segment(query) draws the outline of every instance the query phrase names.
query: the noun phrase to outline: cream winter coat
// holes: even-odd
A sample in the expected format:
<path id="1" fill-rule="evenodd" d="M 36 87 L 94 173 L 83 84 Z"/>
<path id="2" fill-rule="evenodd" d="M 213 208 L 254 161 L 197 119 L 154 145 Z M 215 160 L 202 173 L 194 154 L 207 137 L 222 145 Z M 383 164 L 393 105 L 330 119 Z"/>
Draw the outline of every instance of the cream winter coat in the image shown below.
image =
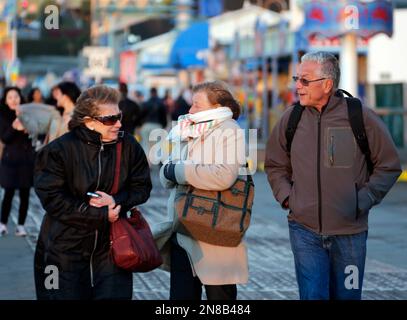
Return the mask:
<path id="1" fill-rule="evenodd" d="M 169 270 L 170 243 L 169 239 L 174 231 L 177 223 L 177 217 L 174 207 L 174 199 L 176 194 L 190 185 L 201 189 L 219 191 L 229 188 L 235 181 L 239 174 L 239 169 L 245 165 L 245 156 L 244 135 L 235 120 L 230 119 L 221 123 L 206 133 L 200 138 L 190 140 L 180 146 L 181 153 L 177 147 L 172 154 L 172 162 L 180 158 L 181 164 L 176 164 L 175 171 L 178 186 L 165 178 L 161 169 L 160 174 L 160 179 L 164 187 L 172 189 L 168 202 L 167 221 L 153 227 L 153 233 L 164 259 L 163 269 Z M 243 240 L 237 247 L 225 247 L 208 244 L 178 233 L 177 238 L 179 244 L 188 254 L 193 271 L 199 278 L 202 283 L 208 285 L 241 284 L 248 282 L 248 262 L 246 245 Z"/>

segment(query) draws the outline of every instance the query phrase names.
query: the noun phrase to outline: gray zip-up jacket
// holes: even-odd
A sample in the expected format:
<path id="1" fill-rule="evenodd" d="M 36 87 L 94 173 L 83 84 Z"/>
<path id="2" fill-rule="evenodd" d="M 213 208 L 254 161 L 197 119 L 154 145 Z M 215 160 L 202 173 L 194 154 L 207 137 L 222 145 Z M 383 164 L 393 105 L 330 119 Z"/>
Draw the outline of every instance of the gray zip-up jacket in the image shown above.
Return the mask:
<path id="1" fill-rule="evenodd" d="M 285 133 L 292 107 L 288 108 L 274 128 L 267 144 L 265 164 L 265 170 L 275 197 L 281 205 L 288 198 L 290 212 L 288 218 L 319 234 L 326 235 L 340 235 L 353 234 L 368 230 L 368 210 L 381 201 L 396 181 L 401 172 L 400 161 L 394 143 L 383 122 L 371 109 L 363 107 L 364 123 L 375 171 L 369 176 L 364 155 L 358 146 L 349 123 L 346 99 L 333 94 L 321 114 L 314 108 L 305 108 L 293 139 L 291 149 L 291 155 L 287 154 Z"/>

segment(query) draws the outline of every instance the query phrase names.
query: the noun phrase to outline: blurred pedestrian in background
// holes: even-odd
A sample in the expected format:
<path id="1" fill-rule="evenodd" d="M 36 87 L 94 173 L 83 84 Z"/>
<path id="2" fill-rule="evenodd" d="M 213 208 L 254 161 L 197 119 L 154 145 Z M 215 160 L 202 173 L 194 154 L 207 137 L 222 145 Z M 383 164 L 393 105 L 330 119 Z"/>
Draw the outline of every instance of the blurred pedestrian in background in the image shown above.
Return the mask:
<path id="1" fill-rule="evenodd" d="M 135 129 L 140 126 L 141 122 L 141 110 L 139 105 L 128 97 L 128 88 L 126 83 L 121 82 L 119 85 L 119 90 L 121 94 L 121 99 L 119 103 L 119 107 L 122 112 L 122 122 L 121 120 L 122 125 L 121 130 L 130 134 L 133 135 L 135 134 Z"/>
<path id="2" fill-rule="evenodd" d="M 135 101 L 141 106 L 145 102 L 144 99 L 144 95 L 142 91 L 138 90 L 135 93 Z"/>
<path id="3" fill-rule="evenodd" d="M 29 92 L 27 96 L 27 102 L 30 103 L 32 102 L 37 103 L 42 103 L 44 102 L 41 90 L 39 88 L 35 87 L 29 91 Z"/>
<path id="4" fill-rule="evenodd" d="M 170 89 L 166 89 L 165 92 L 163 99 L 163 102 L 166 108 L 167 115 L 171 115 L 173 113 L 175 105 L 175 102 L 172 96 L 171 91 Z"/>
<path id="5" fill-rule="evenodd" d="M 4 144 L 4 148 L 0 165 L 0 184 L 5 190 L 1 208 L 1 213 L 0 234 L 4 235 L 8 233 L 7 224 L 12 205 L 12 201 L 16 190 L 19 190 L 20 203 L 19 210 L 18 223 L 15 234 L 18 236 L 27 236 L 24 226 L 29 205 L 29 199 L 30 189 L 33 184 L 33 170 L 35 157 L 35 153 L 32 142 L 21 123 L 17 118 L 20 104 L 24 102 L 20 89 L 16 87 L 6 87 L 0 102 L 0 139 Z"/>
<path id="6" fill-rule="evenodd" d="M 162 129 L 166 128 L 167 124 L 167 115 L 165 106 L 162 100 L 158 96 L 157 88 L 154 87 L 150 89 L 150 97 L 148 101 L 143 105 L 142 114 L 142 120 L 143 124 L 141 128 L 141 143 L 145 152 L 148 158 L 149 155 L 150 145 L 149 137 L 152 131 L 156 129 Z"/>
<path id="7" fill-rule="evenodd" d="M 188 96 L 189 94 L 187 90 L 181 90 L 181 91 L 179 95 L 174 104 L 173 112 L 171 113 L 171 117 L 172 121 L 176 121 L 178 120 L 179 116 L 183 115 L 188 114 L 191 106 L 187 101 L 184 96 Z"/>
<path id="8" fill-rule="evenodd" d="M 44 101 L 43 96 L 41 90 L 37 87 L 33 87 L 29 92 L 27 96 L 27 103 L 39 103 L 37 104 L 44 103 Z M 46 137 L 46 134 L 41 134 L 43 135 L 38 135 L 38 139 L 41 145 L 43 143 Z"/>
<path id="9" fill-rule="evenodd" d="M 68 132 L 68 124 L 73 114 L 76 102 L 81 92 L 77 85 L 72 82 L 66 81 L 58 84 L 55 90 L 54 95 L 57 101 L 57 106 L 63 109 L 61 123 L 57 126 L 55 131 L 49 132 L 47 141 L 50 142 Z"/>
<path id="10" fill-rule="evenodd" d="M 45 101 L 46 104 L 55 106 L 55 107 L 60 113 L 62 117 L 62 115 L 64 110 L 62 107 L 58 107 L 57 105 L 57 101 L 58 97 L 62 94 L 60 90 L 57 85 L 56 85 L 51 88 L 50 94 L 46 100 Z"/>

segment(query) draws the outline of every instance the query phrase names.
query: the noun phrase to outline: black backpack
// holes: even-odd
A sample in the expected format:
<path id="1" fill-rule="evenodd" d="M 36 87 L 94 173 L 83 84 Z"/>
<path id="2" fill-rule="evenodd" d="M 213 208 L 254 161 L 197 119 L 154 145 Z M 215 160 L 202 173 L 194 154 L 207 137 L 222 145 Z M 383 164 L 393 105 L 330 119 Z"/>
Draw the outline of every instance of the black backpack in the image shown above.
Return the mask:
<path id="1" fill-rule="evenodd" d="M 370 150 L 363 120 L 363 114 L 361 101 L 359 99 L 355 98 L 349 93 L 344 90 L 340 89 L 338 91 L 347 95 L 346 101 L 347 103 L 348 116 L 349 120 L 354 136 L 361 151 L 365 156 L 366 161 L 369 174 L 373 173 L 373 164 L 371 158 L 371 154 Z M 292 141 L 299 122 L 301 118 L 304 108 L 298 101 L 294 106 L 289 118 L 285 134 L 287 142 L 286 146 L 288 153 L 290 153 Z"/>

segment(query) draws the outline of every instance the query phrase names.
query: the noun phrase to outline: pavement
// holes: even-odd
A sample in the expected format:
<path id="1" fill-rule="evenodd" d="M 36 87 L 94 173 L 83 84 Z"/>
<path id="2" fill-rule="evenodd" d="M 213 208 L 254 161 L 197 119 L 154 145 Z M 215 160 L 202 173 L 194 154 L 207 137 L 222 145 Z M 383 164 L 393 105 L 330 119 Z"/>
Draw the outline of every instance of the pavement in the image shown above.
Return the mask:
<path id="1" fill-rule="evenodd" d="M 403 172 L 402 173 L 399 178 L 399 181 L 407 182 L 407 148 L 397 150 L 399 151 L 399 155 L 402 165 Z"/>
<path id="2" fill-rule="evenodd" d="M 246 235 L 246 240 L 248 245 L 250 274 L 248 284 L 238 286 L 238 299 L 251 300 L 287 300 L 298 299 L 298 292 L 295 277 L 293 258 L 289 244 L 286 214 L 274 200 L 264 172 L 258 172 L 254 177 L 256 187 L 252 223 Z M 407 217 L 407 202 L 405 196 L 407 192 L 407 183 L 398 182 L 382 203 L 371 211 L 367 258 L 363 294 L 363 299 L 372 300 L 407 300 L 407 294 Z M 33 280 L 33 252 L 43 214 L 43 210 L 33 190 L 30 201 L 30 208 L 26 226 L 29 236 L 25 238 L 17 238 L 12 232 L 7 236 L 0 239 L 0 299 L 36 299 Z M 133 298 L 137 300 L 168 300 L 170 279 L 168 273 L 158 269 L 148 273 L 134 274 Z M 153 189 L 150 200 L 140 208 L 151 225 L 165 216 L 168 192 L 158 184 L 158 171 L 152 171 Z M 9 222 L 9 230 L 14 232 L 18 203 L 17 197 L 13 204 L 12 221 Z"/>
<path id="3" fill-rule="evenodd" d="M 35 299 L 33 271 L 33 252 L 26 239 L 12 235 L 0 238 L 0 300 L 7 300 L 11 299 L 16 300 L 26 300 Z M 11 235 L 15 228 L 10 228 L 11 223 L 9 223 L 9 231 Z"/>

